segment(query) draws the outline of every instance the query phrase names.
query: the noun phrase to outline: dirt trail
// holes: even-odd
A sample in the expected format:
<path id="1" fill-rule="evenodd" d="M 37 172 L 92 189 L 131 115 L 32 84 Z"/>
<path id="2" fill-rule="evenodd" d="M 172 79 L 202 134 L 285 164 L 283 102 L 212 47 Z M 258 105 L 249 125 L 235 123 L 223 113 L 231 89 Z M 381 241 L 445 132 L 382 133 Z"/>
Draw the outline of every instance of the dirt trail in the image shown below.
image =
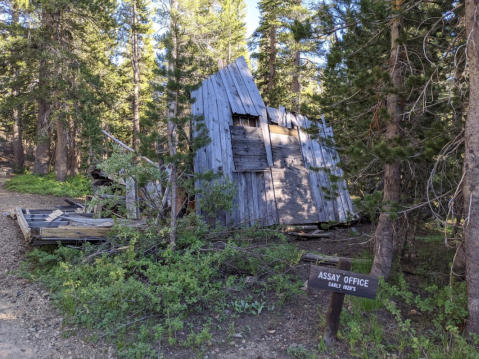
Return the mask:
<path id="1" fill-rule="evenodd" d="M 56 205 L 64 204 L 63 199 L 49 196 L 21 194 L 5 191 L 5 184 L 7 177 L 0 167 L 0 359 L 54 359 L 79 358 L 114 358 L 113 349 L 104 343 L 96 344 L 84 341 L 82 333 L 65 338 L 62 332 L 62 317 L 52 306 L 49 295 L 38 283 L 30 283 L 14 274 L 27 250 L 23 237 L 16 223 L 3 213 L 8 210 L 19 206 L 29 208 L 52 208 Z"/>

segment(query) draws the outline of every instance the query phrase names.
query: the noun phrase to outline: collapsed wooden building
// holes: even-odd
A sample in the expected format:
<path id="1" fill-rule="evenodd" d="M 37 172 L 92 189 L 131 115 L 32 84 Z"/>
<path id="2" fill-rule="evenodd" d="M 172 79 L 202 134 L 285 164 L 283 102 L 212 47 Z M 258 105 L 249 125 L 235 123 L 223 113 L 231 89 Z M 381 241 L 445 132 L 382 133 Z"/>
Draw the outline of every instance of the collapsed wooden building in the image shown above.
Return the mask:
<path id="1" fill-rule="evenodd" d="M 223 224 L 269 225 L 278 224 L 306 224 L 326 222 L 346 222 L 354 216 L 351 202 L 342 171 L 338 166 L 339 157 L 335 149 L 326 144 L 332 137 L 332 129 L 323 121 L 311 121 L 304 116 L 287 112 L 284 108 L 274 109 L 265 105 L 244 58 L 240 58 L 205 80 L 199 89 L 191 93 L 195 101 L 192 107 L 193 115 L 203 117 L 211 142 L 197 152 L 194 163 L 195 172 L 215 171 L 237 183 L 233 209 L 228 213 L 217 213 L 217 220 Z M 200 204 L 196 201 L 197 213 L 204 214 Z M 201 181 L 196 184 L 202 186 Z"/>

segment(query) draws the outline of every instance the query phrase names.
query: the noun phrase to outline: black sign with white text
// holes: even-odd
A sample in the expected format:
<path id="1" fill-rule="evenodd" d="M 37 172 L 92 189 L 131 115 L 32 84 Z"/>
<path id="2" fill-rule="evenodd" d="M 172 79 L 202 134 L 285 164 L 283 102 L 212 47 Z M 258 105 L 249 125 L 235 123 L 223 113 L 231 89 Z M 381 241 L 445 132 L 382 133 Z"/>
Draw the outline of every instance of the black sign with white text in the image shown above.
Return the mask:
<path id="1" fill-rule="evenodd" d="M 378 286 L 378 277 L 360 274 L 348 271 L 338 269 L 311 265 L 310 274 L 308 284 L 309 287 L 315 288 L 351 295 L 367 298 L 375 299 Z"/>

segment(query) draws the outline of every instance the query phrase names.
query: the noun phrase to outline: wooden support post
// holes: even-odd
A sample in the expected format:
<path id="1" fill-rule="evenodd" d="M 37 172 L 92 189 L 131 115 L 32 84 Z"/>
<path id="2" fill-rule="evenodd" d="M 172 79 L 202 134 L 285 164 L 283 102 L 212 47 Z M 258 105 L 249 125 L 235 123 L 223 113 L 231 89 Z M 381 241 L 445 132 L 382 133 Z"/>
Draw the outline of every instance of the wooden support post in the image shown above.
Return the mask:
<path id="1" fill-rule="evenodd" d="M 329 308 L 324 338 L 325 344 L 328 346 L 332 346 L 337 337 L 337 333 L 339 328 L 340 318 L 341 313 L 343 305 L 345 294 L 341 293 L 333 292 L 331 297 L 330 306 Z M 340 258 L 338 265 L 338 269 L 343 270 L 350 271 L 352 264 L 350 260 Z"/>

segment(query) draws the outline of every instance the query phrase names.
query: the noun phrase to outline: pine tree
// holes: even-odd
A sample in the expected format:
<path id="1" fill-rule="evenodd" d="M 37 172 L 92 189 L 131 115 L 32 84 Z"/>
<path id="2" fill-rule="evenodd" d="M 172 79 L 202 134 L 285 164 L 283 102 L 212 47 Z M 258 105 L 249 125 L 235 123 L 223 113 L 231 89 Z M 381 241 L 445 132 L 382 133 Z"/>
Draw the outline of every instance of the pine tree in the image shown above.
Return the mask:
<path id="1" fill-rule="evenodd" d="M 455 25 L 458 21 L 453 3 L 409 3 L 405 9 L 401 3 L 382 1 L 341 1 L 322 6 L 318 11 L 323 37 L 330 37 L 328 60 L 322 76 L 323 92 L 317 96 L 327 120 L 334 126 L 336 143 L 344 158 L 343 167 L 358 186 L 350 187 L 351 192 L 364 198 L 361 204 L 374 220 L 379 209 L 380 224 L 376 233 L 376 242 L 385 252 L 377 257 L 377 264 L 373 267 L 374 273 L 388 276 L 394 253 L 404 247 L 405 231 L 401 232 L 406 216 L 421 216 L 421 210 L 405 211 L 408 207 L 426 201 L 429 173 L 433 168 L 437 155 L 446 144 L 454 139 L 462 129 L 449 119 L 456 104 L 451 99 L 448 80 L 455 70 L 452 65 L 453 49 L 461 44 L 454 40 Z M 400 33 L 390 30 L 395 21 L 400 21 Z M 444 22 L 438 25 L 437 18 L 442 18 Z M 452 170 L 457 175 L 459 166 Z"/>

